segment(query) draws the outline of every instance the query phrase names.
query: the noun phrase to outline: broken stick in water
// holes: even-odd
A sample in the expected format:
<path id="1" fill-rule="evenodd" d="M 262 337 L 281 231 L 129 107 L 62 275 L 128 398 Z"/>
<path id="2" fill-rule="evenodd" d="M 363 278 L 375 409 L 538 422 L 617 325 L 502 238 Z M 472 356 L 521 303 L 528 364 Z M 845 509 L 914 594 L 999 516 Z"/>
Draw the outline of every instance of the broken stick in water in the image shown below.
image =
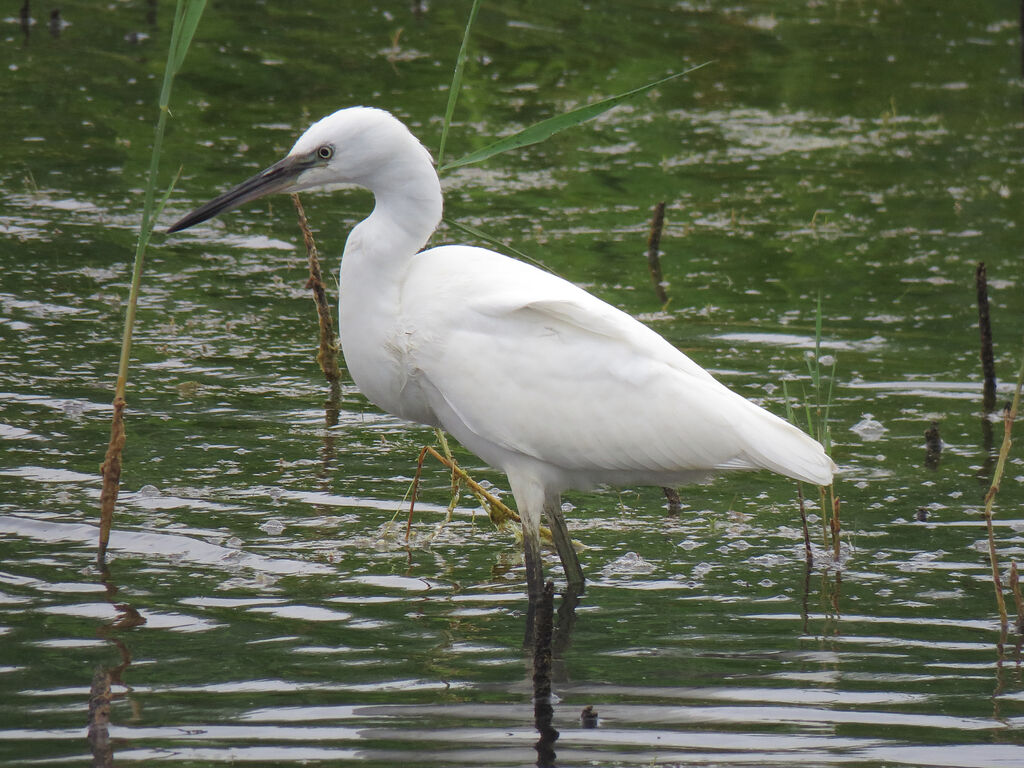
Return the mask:
<path id="1" fill-rule="evenodd" d="M 980 338 L 980 355 L 984 380 L 983 401 L 983 407 L 986 413 L 992 411 L 995 405 L 996 384 L 989 305 L 986 267 L 984 262 L 979 262 L 975 272 Z"/>
<path id="2" fill-rule="evenodd" d="M 943 444 L 939 433 L 938 422 L 932 421 L 930 426 L 925 433 L 926 445 L 925 466 L 929 469 L 936 469 L 940 460 Z"/>
<path id="3" fill-rule="evenodd" d="M 660 241 L 664 224 L 665 212 L 665 201 L 655 204 L 648 241 L 647 262 L 657 296 L 663 305 L 668 302 L 668 296 L 664 284 L 660 261 Z"/>

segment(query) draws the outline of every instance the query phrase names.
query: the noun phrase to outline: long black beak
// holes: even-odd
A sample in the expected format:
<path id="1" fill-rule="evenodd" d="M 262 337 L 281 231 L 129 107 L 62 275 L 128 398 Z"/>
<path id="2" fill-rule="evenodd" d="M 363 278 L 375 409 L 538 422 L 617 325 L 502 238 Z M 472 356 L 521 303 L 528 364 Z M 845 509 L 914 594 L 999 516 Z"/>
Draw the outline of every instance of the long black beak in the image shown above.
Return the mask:
<path id="1" fill-rule="evenodd" d="M 188 228 L 241 205 L 269 194 L 285 191 L 294 185 L 301 173 L 317 163 L 314 156 L 290 156 L 285 158 L 217 197 L 194 210 L 169 227 L 168 234 Z"/>

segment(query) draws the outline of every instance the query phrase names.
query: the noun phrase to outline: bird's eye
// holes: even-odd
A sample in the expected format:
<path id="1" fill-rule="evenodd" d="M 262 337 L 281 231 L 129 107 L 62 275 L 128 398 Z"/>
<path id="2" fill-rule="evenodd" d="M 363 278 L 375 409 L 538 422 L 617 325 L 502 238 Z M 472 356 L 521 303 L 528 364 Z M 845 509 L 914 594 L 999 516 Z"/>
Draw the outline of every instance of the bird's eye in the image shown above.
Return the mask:
<path id="1" fill-rule="evenodd" d="M 317 149 L 317 155 L 320 159 L 325 160 L 330 160 L 334 153 L 334 148 L 330 145 L 323 145 Z"/>

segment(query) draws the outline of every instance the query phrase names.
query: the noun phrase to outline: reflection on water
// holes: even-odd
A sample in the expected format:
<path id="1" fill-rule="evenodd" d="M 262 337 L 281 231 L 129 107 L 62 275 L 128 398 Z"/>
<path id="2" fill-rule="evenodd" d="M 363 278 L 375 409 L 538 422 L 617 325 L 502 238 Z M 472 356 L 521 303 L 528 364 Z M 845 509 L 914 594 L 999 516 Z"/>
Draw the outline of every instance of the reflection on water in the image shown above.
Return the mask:
<path id="1" fill-rule="evenodd" d="M 10 765 L 224 764 L 513 765 L 1017 766 L 1024 764 L 1024 688 L 1018 635 L 999 633 L 981 513 L 1002 425 L 982 410 L 973 275 L 978 260 L 987 262 L 998 382 L 996 407 L 1011 397 L 1024 318 L 1020 272 L 1020 99 L 1018 23 L 1007 8 L 888 3 L 662 4 L 483 6 L 449 145 L 454 155 L 551 114 L 711 58 L 715 65 L 545 144 L 446 177 L 447 216 L 493 233 L 639 317 L 745 395 L 782 414 L 786 397 L 813 400 L 805 357 L 815 349 L 815 299 L 823 295 L 823 352 L 837 359 L 832 421 L 844 523 L 838 560 L 824 544 L 816 493 L 806 504 L 812 557 L 809 562 L 792 484 L 764 476 L 738 476 L 682 491 L 672 505 L 658 488 L 569 494 L 567 515 L 590 581 L 585 597 L 553 597 L 549 660 L 531 628 L 518 543 L 466 505 L 442 529 L 450 478 L 442 469 L 425 473 L 408 543 L 403 530 L 417 451 L 433 434 L 374 411 L 348 383 L 326 406 L 303 252 L 287 200 L 250 207 L 150 250 L 129 392 L 128 449 L 108 571 L 95 570 L 97 484 L 144 164 L 169 6 L 127 2 L 100 16 L 62 7 L 58 35 L 44 33 L 41 7 L 6 20 L 2 64 L 10 94 L 0 149 L 0 469 L 0 751 Z M 314 3 L 271 10 L 228 2 L 208 10 L 177 91 L 166 161 L 184 166 L 167 219 L 280 154 L 309 120 L 349 103 L 372 103 L 397 111 L 435 148 L 451 64 L 464 26 L 464 7 Z M 332 289 L 345 233 L 372 203 L 359 192 L 305 199 Z M 1024 553 L 1020 454 L 1012 453 L 996 506 L 996 540 L 1004 564 Z M 661 250 L 668 305 L 653 295 L 644 258 L 651 206 L 667 201 Z M 505 480 L 460 452 L 459 463 L 500 492 Z"/>

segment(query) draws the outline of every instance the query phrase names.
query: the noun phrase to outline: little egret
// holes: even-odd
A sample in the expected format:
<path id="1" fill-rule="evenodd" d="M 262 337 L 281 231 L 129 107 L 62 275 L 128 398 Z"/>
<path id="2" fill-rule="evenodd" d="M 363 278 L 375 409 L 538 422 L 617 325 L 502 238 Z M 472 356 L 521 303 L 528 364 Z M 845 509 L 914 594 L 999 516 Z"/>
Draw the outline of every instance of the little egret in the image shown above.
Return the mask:
<path id="1" fill-rule="evenodd" d="M 183 217 L 168 230 L 174 233 L 270 193 L 287 193 L 338 184 L 354 184 L 372 191 L 376 207 L 349 233 L 340 267 L 340 337 L 346 365 L 357 387 L 375 406 L 404 419 L 445 429 L 470 451 L 506 474 L 522 521 L 527 584 L 532 599 L 544 588 L 539 531 L 542 512 L 547 517 L 570 589 L 581 591 L 585 579 L 562 515 L 560 493 L 601 484 L 668 486 L 700 480 L 718 471 L 765 469 L 821 486 L 831 483 L 835 466 L 820 444 L 792 425 L 729 390 L 654 331 L 569 282 L 527 264 L 483 248 L 451 244 L 421 251 L 442 217 L 442 191 L 430 154 L 401 121 L 380 108 L 352 107 L 332 113 L 307 129 L 284 159 Z"/>

